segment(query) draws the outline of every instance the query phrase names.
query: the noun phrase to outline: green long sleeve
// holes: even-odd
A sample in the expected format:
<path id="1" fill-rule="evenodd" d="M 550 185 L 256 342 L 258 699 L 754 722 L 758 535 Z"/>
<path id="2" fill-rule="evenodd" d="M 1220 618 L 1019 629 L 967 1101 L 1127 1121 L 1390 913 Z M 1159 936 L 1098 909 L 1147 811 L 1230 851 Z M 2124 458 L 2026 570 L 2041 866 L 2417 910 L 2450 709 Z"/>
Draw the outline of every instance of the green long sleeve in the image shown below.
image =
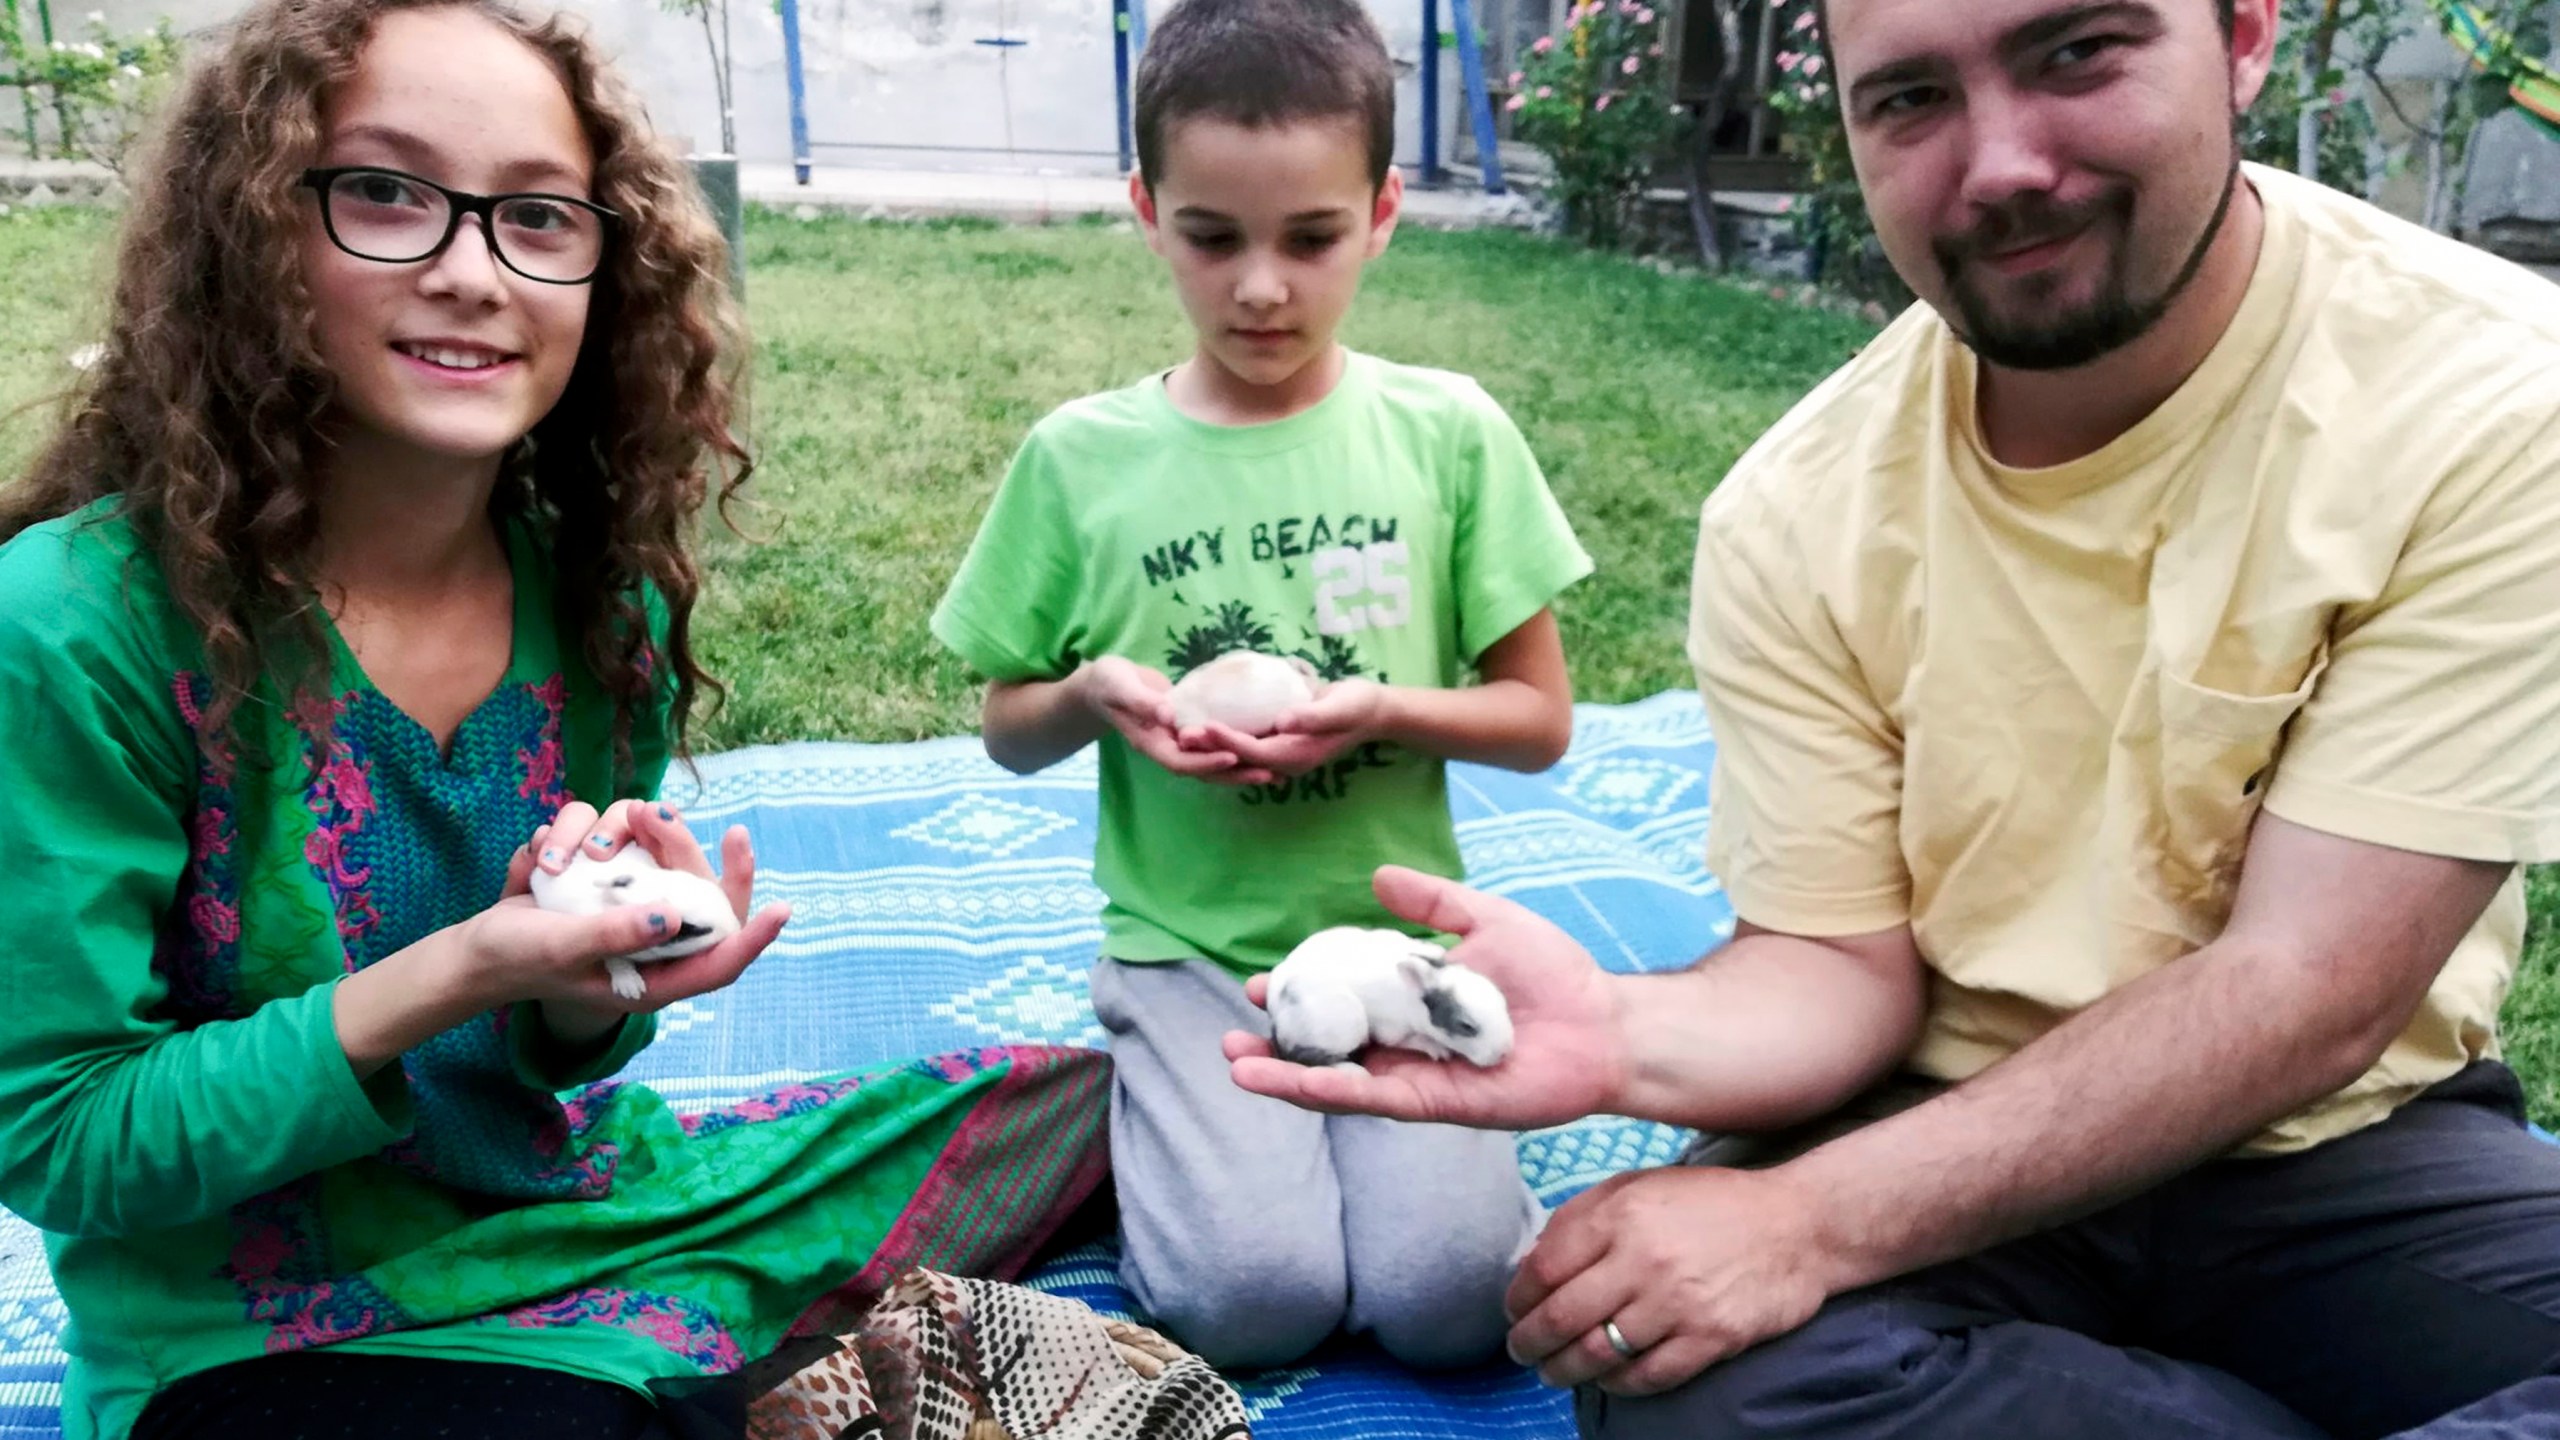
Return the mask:
<path id="1" fill-rule="evenodd" d="M 43 697 L 43 703 L 12 706 L 22 722 L 0 747 L 0 871 L 9 892 L 15 955 L 0 976 L 0 1202 L 46 1230 L 77 1236 L 115 1235 L 194 1222 L 278 1185 L 379 1148 L 406 1133 L 411 1117 L 399 1068 L 360 1085 L 336 1038 L 328 982 L 239 1018 L 183 1027 L 165 1012 L 168 987 L 153 957 L 175 932 L 169 920 L 190 857 L 186 824 L 193 748 L 171 692 L 173 618 L 118 586 L 123 547 L 89 530 L 30 532 L 0 552 L 0 694 Z"/>

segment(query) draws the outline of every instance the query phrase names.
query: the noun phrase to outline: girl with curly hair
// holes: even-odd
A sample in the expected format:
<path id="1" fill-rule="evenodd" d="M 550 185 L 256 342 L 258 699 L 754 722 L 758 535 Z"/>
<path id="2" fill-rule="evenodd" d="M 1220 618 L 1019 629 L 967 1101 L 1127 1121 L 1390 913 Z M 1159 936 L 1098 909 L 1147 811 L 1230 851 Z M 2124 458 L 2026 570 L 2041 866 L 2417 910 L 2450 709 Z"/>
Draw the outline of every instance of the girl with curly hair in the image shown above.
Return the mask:
<path id="1" fill-rule="evenodd" d="M 748 468 L 733 432 L 739 347 L 718 235 L 681 165 L 581 37 L 488 0 L 257 0 L 175 97 L 126 221 L 106 350 L 29 477 L 0 491 L 0 856 L 19 953 L 0 977 L 0 1202 L 42 1228 L 71 1321 L 64 1421 L 70 1436 L 538 1433 L 567 1438 L 669 1433 L 651 1383 L 735 1371 L 864 1272 L 964 1119 L 965 1064 L 804 1083 L 728 1110 L 678 1116 L 643 1086 L 598 1086 L 652 1039 L 657 1008 L 732 983 L 782 928 L 781 906 L 751 912 L 753 854 L 732 826 L 719 870 L 743 928 L 708 951 L 648 967 L 644 998 L 617 997 L 602 962 L 666 939 L 674 915 L 642 906 L 577 918 L 533 907 L 529 871 L 635 844 L 700 875 L 713 868 L 679 815 L 651 802 L 703 683 L 687 637 L 698 581 L 688 535 L 716 484 L 725 503 Z"/>

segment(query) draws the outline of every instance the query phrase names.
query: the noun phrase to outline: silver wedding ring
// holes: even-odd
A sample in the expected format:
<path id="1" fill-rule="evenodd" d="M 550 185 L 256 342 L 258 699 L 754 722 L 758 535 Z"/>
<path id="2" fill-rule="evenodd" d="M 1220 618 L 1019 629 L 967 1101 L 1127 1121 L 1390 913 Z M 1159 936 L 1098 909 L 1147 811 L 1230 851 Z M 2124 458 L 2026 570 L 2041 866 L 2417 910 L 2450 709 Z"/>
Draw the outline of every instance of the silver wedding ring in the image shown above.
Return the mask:
<path id="1" fill-rule="evenodd" d="M 1601 1328 L 1609 1344 L 1623 1358 L 1632 1360 L 1639 1354 L 1637 1348 L 1630 1344 L 1615 1323 L 1613 1319 L 1603 1321 Z"/>

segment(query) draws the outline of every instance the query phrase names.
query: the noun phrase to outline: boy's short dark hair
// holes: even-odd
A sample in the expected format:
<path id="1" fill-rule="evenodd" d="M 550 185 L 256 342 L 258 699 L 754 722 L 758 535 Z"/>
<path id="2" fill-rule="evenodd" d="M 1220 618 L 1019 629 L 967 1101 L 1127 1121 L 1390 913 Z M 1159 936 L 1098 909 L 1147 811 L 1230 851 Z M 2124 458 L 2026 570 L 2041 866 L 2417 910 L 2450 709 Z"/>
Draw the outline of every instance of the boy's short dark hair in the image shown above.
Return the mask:
<path id="1" fill-rule="evenodd" d="M 1396 72 L 1378 30 L 1359 0 L 1181 0 L 1151 29 L 1135 82 L 1135 138 L 1141 174 L 1151 190 L 1162 172 L 1165 134 L 1179 120 L 1207 117 L 1249 127 L 1319 119 L 1355 120 L 1366 141 L 1371 185 L 1381 185 L 1393 160 Z"/>

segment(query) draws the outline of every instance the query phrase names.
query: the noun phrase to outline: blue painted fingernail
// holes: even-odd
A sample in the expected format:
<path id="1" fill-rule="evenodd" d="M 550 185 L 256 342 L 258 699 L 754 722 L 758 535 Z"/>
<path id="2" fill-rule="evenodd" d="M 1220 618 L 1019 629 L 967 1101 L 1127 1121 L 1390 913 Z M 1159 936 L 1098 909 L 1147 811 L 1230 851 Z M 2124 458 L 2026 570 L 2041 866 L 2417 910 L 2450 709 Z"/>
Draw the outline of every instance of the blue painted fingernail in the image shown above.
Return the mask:
<path id="1" fill-rule="evenodd" d="M 664 805 L 659 805 L 656 810 L 660 819 L 672 821 L 673 817 L 672 809 Z"/>
<path id="2" fill-rule="evenodd" d="M 660 914 L 651 914 L 650 919 L 650 926 L 653 931 L 664 931 L 667 927 L 667 918 Z"/>
<path id="3" fill-rule="evenodd" d="M 607 837 L 600 835 L 591 838 L 589 843 L 599 850 L 604 851 L 611 849 L 613 842 Z"/>
<path id="4" fill-rule="evenodd" d="M 542 853 L 542 858 L 547 862 L 559 860 L 559 852 L 555 849 L 546 848 Z"/>

